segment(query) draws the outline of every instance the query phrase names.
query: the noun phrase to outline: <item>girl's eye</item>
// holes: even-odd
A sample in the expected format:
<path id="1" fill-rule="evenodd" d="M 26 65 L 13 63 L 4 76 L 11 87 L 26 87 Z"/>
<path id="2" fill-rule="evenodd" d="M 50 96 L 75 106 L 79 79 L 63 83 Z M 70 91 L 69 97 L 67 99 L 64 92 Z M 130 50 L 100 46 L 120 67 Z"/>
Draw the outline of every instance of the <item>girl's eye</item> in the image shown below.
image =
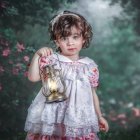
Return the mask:
<path id="1" fill-rule="evenodd" d="M 73 36 L 74 39 L 77 39 L 77 36 Z"/>
<path id="2" fill-rule="evenodd" d="M 61 37 L 61 40 L 64 41 L 68 38 L 65 37 Z"/>
<path id="3" fill-rule="evenodd" d="M 78 39 L 79 37 L 80 36 L 77 35 L 73 36 L 73 39 Z"/>

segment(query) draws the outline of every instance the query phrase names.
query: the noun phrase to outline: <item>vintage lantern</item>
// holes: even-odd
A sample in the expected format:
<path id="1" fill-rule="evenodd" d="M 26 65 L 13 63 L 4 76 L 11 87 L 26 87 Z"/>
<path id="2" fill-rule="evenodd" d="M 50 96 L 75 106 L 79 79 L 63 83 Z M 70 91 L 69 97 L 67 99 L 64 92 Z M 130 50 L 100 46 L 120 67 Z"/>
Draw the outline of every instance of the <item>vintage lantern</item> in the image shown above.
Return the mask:
<path id="1" fill-rule="evenodd" d="M 60 67 L 61 69 L 59 70 L 60 69 L 55 69 L 55 65 L 47 65 L 43 70 L 41 75 L 42 79 L 43 87 L 42 92 L 43 94 L 46 98 L 46 103 L 59 102 L 66 100 L 67 98 L 65 94 L 66 88 L 63 78 L 62 79 L 62 68 Z"/>

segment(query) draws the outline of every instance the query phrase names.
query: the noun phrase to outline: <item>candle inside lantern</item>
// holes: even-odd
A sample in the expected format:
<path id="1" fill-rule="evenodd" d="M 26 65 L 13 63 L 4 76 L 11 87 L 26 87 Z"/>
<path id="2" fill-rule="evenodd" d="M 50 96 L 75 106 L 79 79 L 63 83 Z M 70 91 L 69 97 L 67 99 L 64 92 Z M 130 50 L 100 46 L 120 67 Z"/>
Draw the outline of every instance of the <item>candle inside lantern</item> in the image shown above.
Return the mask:
<path id="1" fill-rule="evenodd" d="M 48 82 L 50 91 L 57 91 L 57 84 L 55 80 L 49 79 L 48 78 Z"/>

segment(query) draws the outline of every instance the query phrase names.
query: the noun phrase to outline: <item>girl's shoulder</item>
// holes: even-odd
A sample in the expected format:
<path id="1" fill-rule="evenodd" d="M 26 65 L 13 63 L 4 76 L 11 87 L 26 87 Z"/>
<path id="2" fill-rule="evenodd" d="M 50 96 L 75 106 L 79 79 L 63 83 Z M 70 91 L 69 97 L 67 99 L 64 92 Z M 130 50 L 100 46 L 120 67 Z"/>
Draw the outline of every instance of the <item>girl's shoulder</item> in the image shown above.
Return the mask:
<path id="1" fill-rule="evenodd" d="M 79 60 L 81 63 L 85 63 L 85 64 L 93 66 L 98 67 L 97 63 L 92 59 L 88 57 L 84 57 L 83 59 Z"/>

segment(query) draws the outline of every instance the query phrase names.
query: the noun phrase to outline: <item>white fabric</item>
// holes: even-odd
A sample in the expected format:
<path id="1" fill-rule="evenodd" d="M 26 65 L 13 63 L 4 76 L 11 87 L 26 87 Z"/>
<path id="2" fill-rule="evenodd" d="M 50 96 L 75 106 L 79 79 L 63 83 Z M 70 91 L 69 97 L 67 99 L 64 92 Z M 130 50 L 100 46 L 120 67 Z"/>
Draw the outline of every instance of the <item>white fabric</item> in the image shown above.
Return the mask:
<path id="1" fill-rule="evenodd" d="M 92 75 L 91 70 L 93 67 L 97 68 L 97 66 L 94 61 L 87 57 L 79 59 L 78 61 L 73 61 L 64 56 L 57 54 L 58 55 L 54 54 L 49 57 L 45 59 L 50 62 L 45 65 L 52 64 L 56 64 L 55 68 L 60 70 L 62 66 L 62 73 L 66 86 L 66 93 L 65 93 L 68 98 L 66 101 L 57 103 L 51 103 L 49 104 L 45 103 L 45 98 L 43 94 L 42 93 L 42 88 L 36 97 L 31 105 L 28 110 L 28 115 L 26 121 L 25 127 L 25 131 L 27 131 L 35 133 L 41 133 L 47 135 L 53 135 L 51 134 L 61 135 L 60 128 L 59 130 L 57 124 L 63 124 L 65 128 L 65 134 L 63 135 L 75 137 L 80 136 L 87 135 L 92 132 L 99 132 L 98 121 L 95 111 L 92 94 L 92 91 L 91 86 L 95 87 L 97 84 L 95 86 L 90 84 L 89 78 Z"/>

